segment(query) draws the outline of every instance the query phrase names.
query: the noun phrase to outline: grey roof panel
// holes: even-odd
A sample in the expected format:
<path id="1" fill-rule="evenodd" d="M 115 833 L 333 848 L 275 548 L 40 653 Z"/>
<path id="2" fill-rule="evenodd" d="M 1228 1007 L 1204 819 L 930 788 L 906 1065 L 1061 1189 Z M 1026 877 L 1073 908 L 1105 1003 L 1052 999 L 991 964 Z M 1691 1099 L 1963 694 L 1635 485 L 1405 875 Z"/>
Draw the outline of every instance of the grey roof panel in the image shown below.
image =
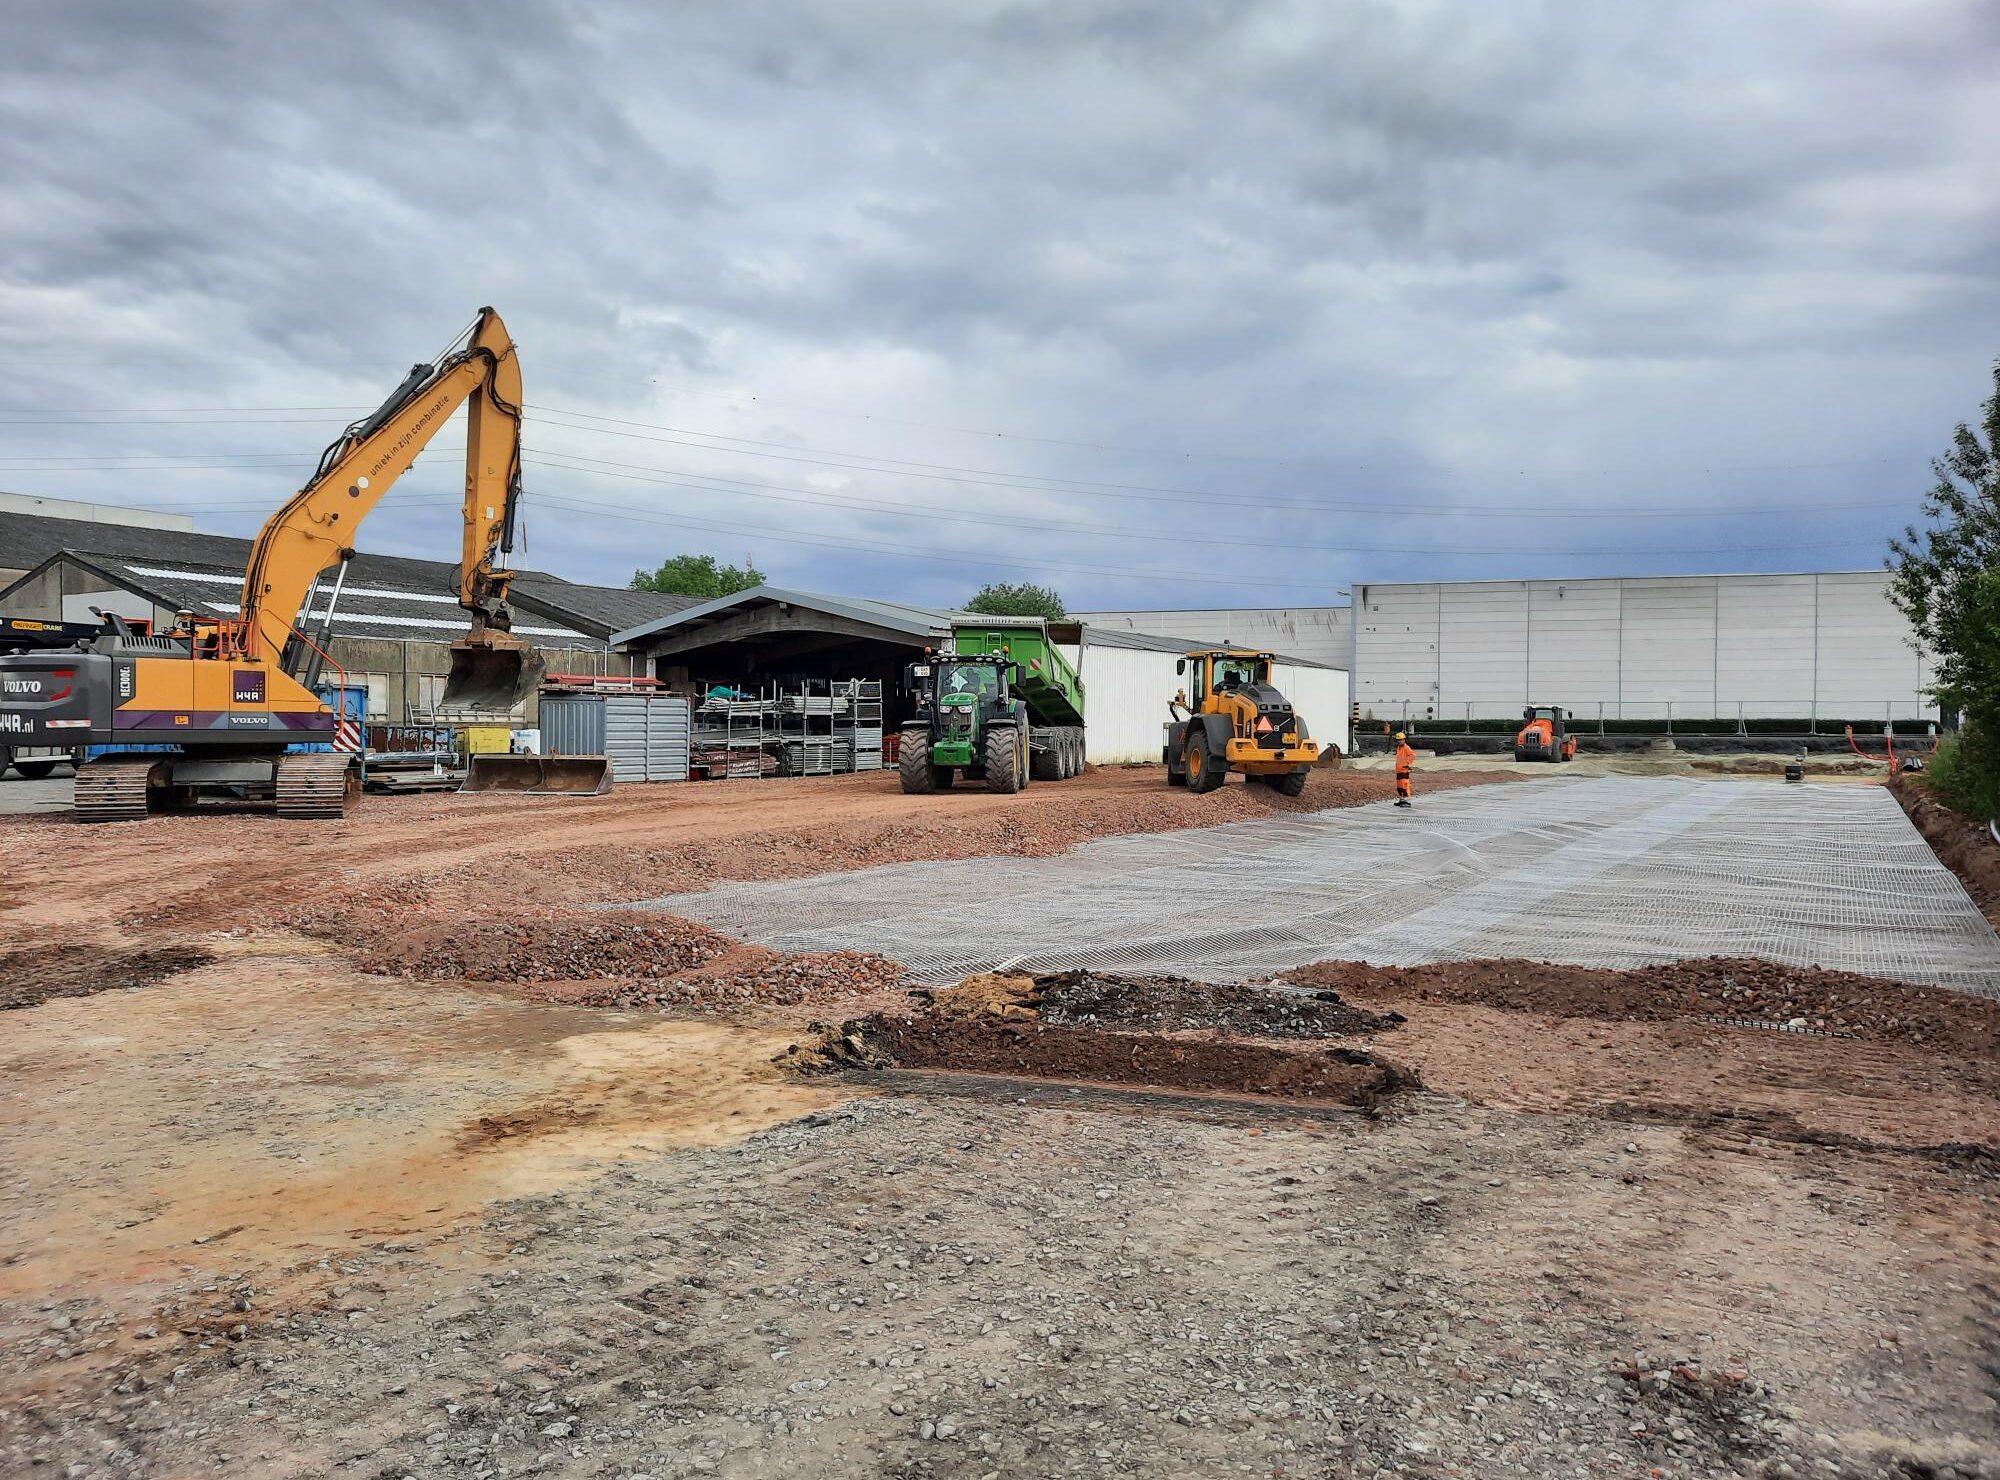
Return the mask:
<path id="1" fill-rule="evenodd" d="M 611 644 L 623 645 L 679 627 L 698 626 L 735 610 L 784 603 L 878 626 L 919 639 L 947 630 L 953 617 L 962 613 L 890 601 L 793 590 L 764 585 L 702 603 L 610 635 Z"/>

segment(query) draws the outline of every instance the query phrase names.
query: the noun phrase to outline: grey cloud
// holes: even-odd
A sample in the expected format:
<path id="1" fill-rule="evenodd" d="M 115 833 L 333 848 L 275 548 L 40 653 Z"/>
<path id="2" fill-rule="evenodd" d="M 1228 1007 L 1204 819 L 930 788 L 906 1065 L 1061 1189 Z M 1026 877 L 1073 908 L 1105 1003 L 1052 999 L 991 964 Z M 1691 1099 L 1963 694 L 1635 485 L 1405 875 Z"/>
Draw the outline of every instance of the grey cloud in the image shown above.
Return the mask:
<path id="1" fill-rule="evenodd" d="M 1024 3 L 684 6 L 532 3 L 255 7 L 134 1 L 26 8 L 0 75 L 0 405 L 322 405 L 372 402 L 484 301 L 499 305 L 521 342 L 532 401 L 798 447 L 1103 482 L 1209 488 L 1230 496 L 1610 508 L 1906 499 L 1906 508 L 1812 521 L 1837 550 L 1804 551 L 1799 519 L 1525 521 L 1241 511 L 993 491 L 914 474 L 848 472 L 854 495 L 975 511 L 990 502 L 1177 538 L 1070 541 L 536 469 L 534 487 L 651 517 L 692 517 L 780 534 L 1109 567 L 1201 568 L 1204 531 L 1272 541 L 1226 557 L 1227 590 L 1081 573 L 1055 577 L 1076 599 L 1141 602 L 1302 599 L 1366 577 L 1872 563 L 1927 482 L 1922 460 L 1977 397 L 1999 340 L 2000 178 L 1989 145 L 1998 21 L 1985 5 L 1709 6 Z M 0 485 L 87 496 L 272 503 L 304 469 L 161 476 L 6 472 L 24 454 L 301 450 L 327 427 L 0 428 Z M 620 580 L 641 546 L 743 553 L 744 535 L 605 521 L 551 508 L 533 519 L 539 564 Z M 789 579 L 947 598 L 981 578 L 976 566 L 770 543 L 758 559 Z M 801 484 L 812 468 L 544 424 L 529 435 L 548 450 L 715 477 Z M 429 457 L 369 533 L 418 552 L 450 529 L 451 458 Z M 1162 449 L 1148 454 L 933 431 L 912 421 Z M 1294 543 L 1470 549 L 1463 557 L 1298 553 Z M 1749 476 L 1703 470 L 1745 461 L 1798 465 Z"/>

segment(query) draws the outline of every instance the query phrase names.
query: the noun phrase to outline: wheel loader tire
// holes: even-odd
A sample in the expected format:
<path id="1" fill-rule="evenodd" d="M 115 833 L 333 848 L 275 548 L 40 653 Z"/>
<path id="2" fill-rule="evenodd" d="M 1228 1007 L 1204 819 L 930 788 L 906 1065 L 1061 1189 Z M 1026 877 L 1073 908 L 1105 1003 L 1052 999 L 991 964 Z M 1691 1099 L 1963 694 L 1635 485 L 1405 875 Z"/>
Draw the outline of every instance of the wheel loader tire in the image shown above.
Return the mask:
<path id="1" fill-rule="evenodd" d="M 997 793 L 1014 793 L 1022 791 L 1028 779 L 1024 753 L 1027 745 L 1026 731 L 1017 727 L 996 725 L 989 729 L 985 749 L 986 764 L 985 777 L 987 790 Z"/>
<path id="2" fill-rule="evenodd" d="M 899 747 L 899 771 L 902 790 L 905 794 L 931 794 L 937 789 L 935 768 L 930 765 L 930 739 L 927 729 L 913 728 L 901 732 Z"/>
<path id="3" fill-rule="evenodd" d="M 1268 782 L 1279 794 L 1289 797 L 1299 797 L 1304 791 L 1308 776 L 1306 768 L 1266 778 Z"/>
<path id="4" fill-rule="evenodd" d="M 1031 753 L 1030 772 L 1035 781 L 1053 781 L 1062 779 L 1066 775 L 1063 732 L 1059 729 L 1039 728 L 1031 732 Z M 1038 750 L 1033 744 L 1037 740 L 1041 743 Z"/>
<path id="5" fill-rule="evenodd" d="M 21 777 L 28 780 L 42 780 L 52 775 L 58 763 L 53 760 L 22 760 L 16 759 L 13 763 L 14 768 Z"/>
<path id="6" fill-rule="evenodd" d="M 1189 738 L 1187 784 L 1192 793 L 1207 793 L 1223 785 L 1228 773 L 1227 759 L 1212 754 L 1209 749 L 1206 732 L 1195 728 Z"/>

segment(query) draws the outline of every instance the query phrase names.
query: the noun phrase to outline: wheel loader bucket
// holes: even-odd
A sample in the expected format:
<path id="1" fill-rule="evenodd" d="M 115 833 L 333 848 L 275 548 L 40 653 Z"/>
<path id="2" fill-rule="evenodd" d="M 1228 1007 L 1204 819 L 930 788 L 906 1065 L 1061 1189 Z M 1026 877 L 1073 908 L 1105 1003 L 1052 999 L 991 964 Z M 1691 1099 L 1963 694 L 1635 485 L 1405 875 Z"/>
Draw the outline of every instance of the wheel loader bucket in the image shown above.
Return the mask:
<path id="1" fill-rule="evenodd" d="M 612 790 L 613 772 L 609 755 L 586 755 L 472 754 L 460 792 L 512 792 L 530 795 L 602 795 Z"/>
<path id="2" fill-rule="evenodd" d="M 475 715 L 504 716 L 518 711 L 536 691 L 547 665 L 534 649 L 509 634 L 488 631 L 476 639 L 461 640 L 452 645 L 452 665 L 444 691 L 436 704 L 438 711 L 456 716 Z"/>

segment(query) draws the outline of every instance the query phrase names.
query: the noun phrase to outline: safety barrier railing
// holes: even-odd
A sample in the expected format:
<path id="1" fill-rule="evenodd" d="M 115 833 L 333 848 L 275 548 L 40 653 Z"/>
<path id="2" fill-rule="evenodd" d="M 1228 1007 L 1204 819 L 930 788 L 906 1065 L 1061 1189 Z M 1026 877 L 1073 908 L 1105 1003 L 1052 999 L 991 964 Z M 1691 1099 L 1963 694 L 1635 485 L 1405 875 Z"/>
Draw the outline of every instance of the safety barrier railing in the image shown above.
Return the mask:
<path id="1" fill-rule="evenodd" d="M 1568 706 L 1569 728 L 1575 733 L 1713 736 L 1793 735 L 1838 737 L 1847 730 L 1888 735 L 1900 727 L 1928 734 L 1939 726 L 1939 712 L 1917 699 L 1894 698 L 1830 703 L 1815 699 L 1726 701 L 1722 705 L 1669 701 L 1601 701 Z M 1451 734 L 1511 733 L 1523 723 L 1525 704 L 1518 700 L 1479 699 L 1444 703 L 1413 701 L 1357 702 L 1356 725 Z"/>

